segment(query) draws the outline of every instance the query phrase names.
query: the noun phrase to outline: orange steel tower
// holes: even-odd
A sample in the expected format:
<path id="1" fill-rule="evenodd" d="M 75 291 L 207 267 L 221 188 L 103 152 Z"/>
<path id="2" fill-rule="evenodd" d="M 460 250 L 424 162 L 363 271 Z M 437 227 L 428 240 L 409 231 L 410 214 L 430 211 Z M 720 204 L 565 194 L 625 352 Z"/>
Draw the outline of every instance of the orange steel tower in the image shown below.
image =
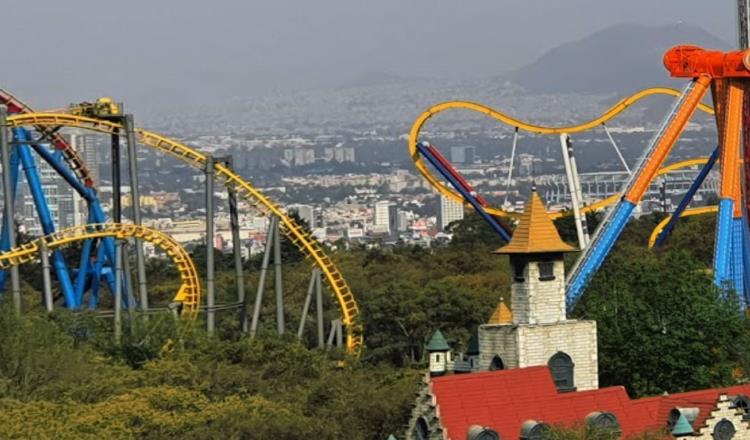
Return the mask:
<path id="1" fill-rule="evenodd" d="M 743 124 L 743 115 L 750 78 L 750 50 L 723 52 L 706 50 L 695 46 L 678 46 L 667 51 L 664 57 L 664 65 L 673 78 L 690 78 L 690 82 L 655 135 L 641 163 L 637 168 L 627 185 L 620 202 L 608 214 L 589 247 L 574 269 L 567 287 L 569 309 L 573 306 L 582 293 L 589 279 L 599 267 L 624 228 L 635 207 L 641 200 L 657 170 L 663 164 L 706 92 L 710 89 L 715 106 L 721 167 L 720 197 L 714 254 L 714 277 L 717 284 L 733 288 L 745 300 L 746 285 L 744 268 L 749 260 L 747 251 L 748 233 L 745 198 L 743 194 L 746 186 L 743 175 L 743 132 L 747 124 Z M 747 147 L 748 136 L 744 138 Z"/>

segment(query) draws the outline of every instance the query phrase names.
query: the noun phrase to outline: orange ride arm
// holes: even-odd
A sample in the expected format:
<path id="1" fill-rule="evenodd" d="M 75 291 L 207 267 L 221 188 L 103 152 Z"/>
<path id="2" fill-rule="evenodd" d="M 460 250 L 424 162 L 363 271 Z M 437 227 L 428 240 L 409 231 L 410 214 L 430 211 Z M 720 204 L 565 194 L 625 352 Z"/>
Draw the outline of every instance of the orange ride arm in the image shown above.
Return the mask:
<path id="1" fill-rule="evenodd" d="M 686 126 L 711 83 L 711 77 L 703 75 L 698 78 L 695 85 L 686 98 L 682 106 L 678 109 L 676 114 L 665 130 L 665 132 L 651 156 L 647 160 L 642 167 L 630 190 L 625 195 L 624 199 L 636 204 L 641 200 L 655 174 L 663 163 Z"/>

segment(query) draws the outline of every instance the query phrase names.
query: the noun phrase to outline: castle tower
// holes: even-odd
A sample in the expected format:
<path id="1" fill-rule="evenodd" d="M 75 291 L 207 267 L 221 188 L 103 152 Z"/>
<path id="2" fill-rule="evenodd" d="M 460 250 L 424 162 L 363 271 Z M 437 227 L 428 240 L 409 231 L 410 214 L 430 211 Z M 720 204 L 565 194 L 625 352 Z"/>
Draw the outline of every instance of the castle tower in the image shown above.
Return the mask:
<path id="1" fill-rule="evenodd" d="M 438 376 L 446 374 L 452 367 L 451 350 L 440 330 L 436 330 L 426 347 L 426 350 L 429 354 L 429 370 L 431 376 Z"/>
<path id="2" fill-rule="evenodd" d="M 573 247 L 563 242 L 536 191 L 532 189 L 532 193 L 509 244 L 499 249 L 496 253 L 509 255 L 513 279 L 511 287 L 511 308 L 509 312 L 502 300 L 489 322 L 479 327 L 480 370 L 491 370 L 548 365 L 559 391 L 597 389 L 598 383 L 596 325 L 594 321 L 568 320 L 566 316 L 564 253 L 574 251 Z"/>

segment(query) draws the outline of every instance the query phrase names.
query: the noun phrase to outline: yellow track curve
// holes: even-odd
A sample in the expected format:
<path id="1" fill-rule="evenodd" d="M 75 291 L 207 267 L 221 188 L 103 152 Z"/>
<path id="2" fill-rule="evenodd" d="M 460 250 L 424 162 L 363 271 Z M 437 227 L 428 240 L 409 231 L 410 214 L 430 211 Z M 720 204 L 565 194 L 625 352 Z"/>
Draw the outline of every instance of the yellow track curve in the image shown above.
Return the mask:
<path id="1" fill-rule="evenodd" d="M 512 117 L 482 104 L 466 101 L 451 101 L 440 103 L 426 110 L 415 120 L 410 131 L 408 142 L 409 153 L 417 169 L 436 190 L 443 195 L 460 203 L 465 203 L 462 197 L 455 191 L 442 182 L 430 172 L 418 151 L 416 146 L 419 139 L 419 135 L 425 123 L 435 115 L 448 110 L 462 109 L 477 112 L 523 131 L 538 134 L 559 134 L 564 133 L 571 134 L 590 130 L 608 122 L 639 101 L 650 96 L 659 95 L 680 96 L 680 92 L 670 88 L 657 87 L 643 90 L 623 99 L 608 109 L 598 117 L 582 124 L 564 127 L 549 127 L 532 124 Z M 615 202 L 621 197 L 618 193 L 581 209 L 582 213 L 598 210 Z M 496 216 L 513 217 L 519 215 L 494 207 L 485 207 L 488 213 Z M 699 104 L 698 108 L 705 113 L 714 114 L 713 108 L 704 104 Z M 563 216 L 567 212 L 552 212 L 551 217 L 555 218 Z"/>
<path id="2" fill-rule="evenodd" d="M 36 130 L 47 135 L 56 149 L 62 151 L 64 160 L 72 171 L 85 186 L 90 187 L 94 187 L 95 183 L 91 172 L 88 168 L 86 163 L 80 155 L 60 134 L 52 132 L 50 128 L 46 127 L 36 127 Z M 35 112 L 29 106 L 6 90 L 0 87 L 0 103 L 3 103 L 13 108 L 21 113 L 31 113 Z"/>
<path id="3" fill-rule="evenodd" d="M 359 320 L 359 307 L 350 288 L 341 273 L 314 237 L 287 215 L 273 202 L 262 194 L 248 182 L 221 163 L 214 163 L 215 176 L 225 185 L 233 187 L 239 196 L 264 213 L 278 216 L 283 232 L 305 256 L 311 258 L 316 266 L 320 268 L 327 283 L 335 296 L 340 308 L 343 323 L 347 330 L 346 341 L 347 352 L 358 356 L 364 344 L 363 327 Z M 10 116 L 8 122 L 10 126 L 59 127 L 72 127 L 86 129 L 107 134 L 123 129 L 122 125 L 108 121 L 68 114 L 46 113 L 30 113 Z M 141 129 L 135 129 L 136 135 L 141 143 L 176 157 L 201 171 L 205 168 L 206 156 L 197 150 L 158 134 Z"/>
<path id="4" fill-rule="evenodd" d="M 718 212 L 718 206 L 709 206 L 686 209 L 680 216 L 680 218 L 692 216 Z M 648 244 L 648 248 L 652 249 L 655 244 L 656 240 L 663 229 L 665 227 L 672 217 L 671 215 L 663 219 L 653 230 L 650 236 Z"/>
<path id="5" fill-rule="evenodd" d="M 170 236 L 157 230 L 131 224 L 103 223 L 105 224 L 91 224 L 68 228 L 52 234 L 33 240 L 22 245 L 0 254 L 0 269 L 6 269 L 13 266 L 33 261 L 39 253 L 43 241 L 50 250 L 81 240 L 109 237 L 120 239 L 129 238 L 137 238 L 150 242 L 164 251 L 173 262 L 180 275 L 182 283 L 174 300 L 183 304 L 181 315 L 189 320 L 197 318 L 200 302 L 200 284 L 198 274 L 191 258 L 181 245 Z"/>

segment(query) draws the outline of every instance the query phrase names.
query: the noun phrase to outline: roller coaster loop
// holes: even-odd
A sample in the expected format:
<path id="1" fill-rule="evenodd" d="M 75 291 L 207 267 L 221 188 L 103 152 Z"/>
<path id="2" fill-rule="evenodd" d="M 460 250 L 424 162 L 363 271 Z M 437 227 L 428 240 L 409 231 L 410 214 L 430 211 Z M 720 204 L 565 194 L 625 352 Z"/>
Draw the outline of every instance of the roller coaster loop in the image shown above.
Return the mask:
<path id="1" fill-rule="evenodd" d="M 156 230 L 141 226 L 130 224 L 103 223 L 99 224 L 89 224 L 68 228 L 60 231 L 31 241 L 5 252 L 0 253 L 0 270 L 32 261 L 40 254 L 42 241 L 50 251 L 71 243 L 80 241 L 110 237 L 118 239 L 137 238 L 150 242 L 165 252 L 171 259 L 179 273 L 182 283 L 173 301 L 182 305 L 181 316 L 188 319 L 196 319 L 200 304 L 200 286 L 198 274 L 190 256 L 180 244 L 168 235 Z"/>
<path id="2" fill-rule="evenodd" d="M 289 217 L 273 202 L 223 163 L 214 162 L 215 176 L 226 186 L 234 188 L 238 195 L 264 214 L 278 216 L 283 232 L 297 248 L 319 268 L 337 301 L 342 315 L 342 321 L 347 330 L 346 347 L 348 353 L 356 356 L 360 353 L 364 342 L 363 327 L 359 320 L 359 308 L 352 292 L 345 279 L 331 259 L 326 255 L 322 247 L 311 234 Z M 80 128 L 107 134 L 123 130 L 122 125 L 113 122 L 76 115 L 53 113 L 28 113 L 10 116 L 7 121 L 11 127 L 25 126 L 53 128 L 66 127 Z M 203 153 L 171 139 L 143 129 L 135 129 L 136 136 L 141 143 L 173 156 L 202 171 L 205 167 L 206 157 Z"/>

